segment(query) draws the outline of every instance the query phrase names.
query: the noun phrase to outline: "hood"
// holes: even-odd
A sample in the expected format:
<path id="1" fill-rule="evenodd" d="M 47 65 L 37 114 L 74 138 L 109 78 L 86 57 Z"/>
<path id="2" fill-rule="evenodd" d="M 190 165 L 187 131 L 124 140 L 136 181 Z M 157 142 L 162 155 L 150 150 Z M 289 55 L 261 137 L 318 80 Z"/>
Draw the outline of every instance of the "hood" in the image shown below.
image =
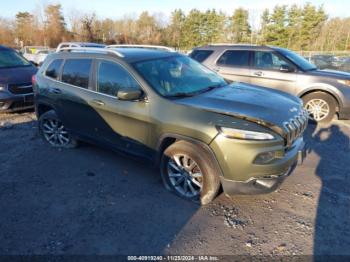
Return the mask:
<path id="1" fill-rule="evenodd" d="M 309 75 L 325 77 L 329 78 L 344 79 L 350 79 L 350 73 L 345 72 L 341 71 L 331 70 L 322 70 L 316 69 L 318 70 L 307 71 L 306 73 Z"/>
<path id="2" fill-rule="evenodd" d="M 266 88 L 240 83 L 234 83 L 225 87 L 215 89 L 211 91 L 192 97 L 185 98 L 177 101 L 177 103 L 210 111 L 233 116 L 264 124 L 270 128 L 271 126 L 283 128 L 283 123 L 293 118 L 301 112 L 302 108 L 302 104 L 300 99 L 296 97 L 283 92 Z"/>
<path id="3" fill-rule="evenodd" d="M 26 83 L 30 83 L 31 81 L 32 75 L 36 74 L 37 70 L 38 69 L 33 66 L 26 66 L 22 67 L 4 68 L 0 68 L 0 84 L 13 84 Z"/>

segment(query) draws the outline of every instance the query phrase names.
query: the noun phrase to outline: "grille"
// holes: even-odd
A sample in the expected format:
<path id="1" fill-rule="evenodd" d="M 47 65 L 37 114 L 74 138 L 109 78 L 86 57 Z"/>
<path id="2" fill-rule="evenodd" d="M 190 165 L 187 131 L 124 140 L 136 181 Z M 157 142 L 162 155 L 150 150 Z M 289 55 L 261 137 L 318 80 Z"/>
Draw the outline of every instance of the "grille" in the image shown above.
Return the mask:
<path id="1" fill-rule="evenodd" d="M 306 110 L 302 110 L 300 113 L 293 118 L 288 121 L 283 123 L 284 128 L 286 133 L 285 136 L 286 144 L 287 146 L 291 146 L 295 140 L 301 136 L 307 127 L 308 121 L 309 116 Z"/>
<path id="2" fill-rule="evenodd" d="M 21 84 L 10 84 L 8 87 L 9 92 L 11 92 L 13 94 L 28 94 L 33 92 L 32 85 L 31 83 L 25 83 Z"/>

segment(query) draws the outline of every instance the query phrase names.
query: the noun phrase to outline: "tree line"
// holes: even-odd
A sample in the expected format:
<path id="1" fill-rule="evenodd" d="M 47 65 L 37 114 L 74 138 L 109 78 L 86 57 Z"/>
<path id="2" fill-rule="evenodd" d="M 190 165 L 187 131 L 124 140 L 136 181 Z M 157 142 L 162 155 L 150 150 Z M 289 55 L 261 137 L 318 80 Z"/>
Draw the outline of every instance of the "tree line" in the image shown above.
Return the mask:
<path id="1" fill-rule="evenodd" d="M 13 19 L 0 18 L 0 43 L 11 46 L 32 45 L 44 45 L 55 47 L 62 41 L 85 41 L 112 44 L 118 43 L 141 44 L 158 44 L 170 46 L 183 50 L 188 50 L 196 46 L 219 42 L 232 43 L 242 43 L 274 45 L 295 50 L 325 50 L 329 51 L 342 50 L 350 50 L 350 18 L 329 18 L 322 5 L 318 7 L 308 3 L 301 6 L 295 5 L 278 5 L 271 11 L 265 9 L 260 18 L 251 17 L 248 10 L 241 8 L 236 9 L 231 15 L 214 9 L 203 11 L 194 9 L 186 13 L 180 9 L 174 10 L 169 18 L 161 14 L 151 14 L 145 10 L 137 17 L 124 17 L 120 19 L 99 19 L 95 13 L 84 14 L 74 10 L 66 18 L 63 14 L 61 4 L 47 5 L 43 10 L 39 8 L 32 12 L 18 12 Z M 259 27 L 255 28 L 249 22 L 253 19 L 260 19 Z"/>

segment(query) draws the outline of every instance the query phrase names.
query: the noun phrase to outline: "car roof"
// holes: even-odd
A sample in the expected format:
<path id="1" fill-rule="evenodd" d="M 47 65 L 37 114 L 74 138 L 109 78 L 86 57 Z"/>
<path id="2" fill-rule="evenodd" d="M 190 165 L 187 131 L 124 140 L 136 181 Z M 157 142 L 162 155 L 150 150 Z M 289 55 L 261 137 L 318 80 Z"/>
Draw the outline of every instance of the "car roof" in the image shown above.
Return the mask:
<path id="1" fill-rule="evenodd" d="M 14 51 L 14 49 L 8 47 L 3 45 L 0 45 L 0 51 Z"/>
<path id="2" fill-rule="evenodd" d="M 161 58 L 170 57 L 176 55 L 181 55 L 176 52 L 171 52 L 162 50 L 142 48 L 111 48 L 105 49 L 101 48 L 101 50 L 93 50 L 89 51 L 88 49 L 82 49 L 82 51 L 76 50 L 69 52 L 62 51 L 57 53 L 55 53 L 50 57 L 55 56 L 59 57 L 63 56 L 67 59 L 70 55 L 68 54 L 74 54 L 74 57 L 78 56 L 85 57 L 91 57 L 95 58 L 99 56 L 105 56 L 109 57 L 114 55 L 107 52 L 115 51 L 122 56 L 113 56 L 123 60 L 127 62 L 127 63 L 131 63 L 148 60 Z M 106 51 L 105 53 L 102 51 Z"/>

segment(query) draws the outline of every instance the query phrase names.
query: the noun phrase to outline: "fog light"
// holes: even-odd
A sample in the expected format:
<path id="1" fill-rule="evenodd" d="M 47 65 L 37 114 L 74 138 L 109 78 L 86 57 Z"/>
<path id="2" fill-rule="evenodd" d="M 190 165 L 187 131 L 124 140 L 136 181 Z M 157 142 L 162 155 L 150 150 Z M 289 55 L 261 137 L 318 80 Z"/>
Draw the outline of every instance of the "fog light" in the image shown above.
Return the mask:
<path id="1" fill-rule="evenodd" d="M 0 102 L 0 107 L 3 107 L 5 104 L 5 102 Z"/>
<path id="2" fill-rule="evenodd" d="M 267 164 L 269 163 L 276 158 L 276 156 L 275 151 L 271 151 L 273 152 L 265 152 L 260 154 L 255 158 L 254 163 L 255 164 Z"/>

